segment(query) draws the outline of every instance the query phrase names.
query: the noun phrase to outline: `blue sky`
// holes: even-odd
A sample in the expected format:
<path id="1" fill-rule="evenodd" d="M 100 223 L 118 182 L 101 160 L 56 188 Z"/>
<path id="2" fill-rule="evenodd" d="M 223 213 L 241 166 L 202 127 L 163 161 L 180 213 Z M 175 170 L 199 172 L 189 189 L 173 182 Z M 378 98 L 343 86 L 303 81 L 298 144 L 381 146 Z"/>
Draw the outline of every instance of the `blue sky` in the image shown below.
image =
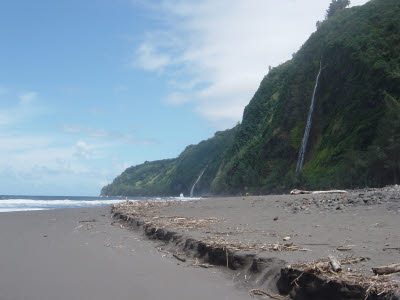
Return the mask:
<path id="1" fill-rule="evenodd" d="M 316 21 L 323 19 L 330 0 L 229 0 L 185 0 L 161 0 L 153 1 L 131 0 L 2 0 L 0 6 L 0 194 L 98 195 L 102 186 L 110 182 L 127 167 L 151 160 L 175 157 L 189 144 L 195 144 L 213 135 L 215 131 L 230 128 L 240 120 L 244 106 L 248 103 L 270 66 L 276 66 L 290 58 L 314 30 Z M 364 4 L 365 0 L 352 1 L 353 5 Z"/>

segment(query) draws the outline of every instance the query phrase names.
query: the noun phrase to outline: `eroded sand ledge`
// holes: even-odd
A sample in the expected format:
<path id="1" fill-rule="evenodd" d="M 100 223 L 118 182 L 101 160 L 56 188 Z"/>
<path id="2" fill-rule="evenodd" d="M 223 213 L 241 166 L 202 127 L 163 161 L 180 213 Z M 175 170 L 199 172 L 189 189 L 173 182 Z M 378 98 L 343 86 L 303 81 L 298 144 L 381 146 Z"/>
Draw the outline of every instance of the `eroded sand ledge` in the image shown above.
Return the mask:
<path id="1" fill-rule="evenodd" d="M 128 227 L 136 229 L 141 228 L 148 237 L 166 242 L 160 250 L 175 254 L 180 258 L 188 259 L 193 265 L 206 264 L 226 266 L 232 271 L 237 282 L 249 289 L 259 289 L 275 295 L 280 294 L 295 299 L 365 299 L 368 292 L 368 299 L 399 299 L 398 288 L 399 275 L 395 274 L 390 277 L 372 277 L 371 267 L 400 262 L 400 220 L 399 216 L 400 204 L 400 190 L 397 186 L 383 189 L 375 189 L 352 191 L 346 194 L 312 195 L 286 195 L 208 199 L 187 202 L 151 203 L 126 203 L 113 207 L 113 217 L 123 221 Z M 354 265 L 343 265 L 344 273 L 333 274 L 329 271 L 320 273 L 319 268 L 328 255 L 334 255 L 344 262 L 358 257 L 370 258 Z M 385 293 L 391 289 L 393 293 Z"/>

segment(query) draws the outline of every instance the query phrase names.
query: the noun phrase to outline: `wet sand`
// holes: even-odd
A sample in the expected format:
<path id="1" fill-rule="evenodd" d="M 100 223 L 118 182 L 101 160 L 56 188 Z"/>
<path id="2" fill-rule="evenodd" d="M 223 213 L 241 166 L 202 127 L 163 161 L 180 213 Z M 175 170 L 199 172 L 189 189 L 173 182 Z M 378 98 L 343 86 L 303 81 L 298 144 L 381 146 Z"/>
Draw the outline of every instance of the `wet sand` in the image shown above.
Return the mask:
<path id="1" fill-rule="evenodd" d="M 148 300 L 163 299 L 251 299 L 247 291 L 236 289 L 226 273 L 214 268 L 210 269 L 193 268 L 157 251 L 155 245 L 140 234 L 122 228 L 110 218 L 110 207 L 105 208 L 87 208 L 44 211 L 0 213 L 0 300 L 73 300 L 83 299 L 87 300 L 134 299 Z"/>

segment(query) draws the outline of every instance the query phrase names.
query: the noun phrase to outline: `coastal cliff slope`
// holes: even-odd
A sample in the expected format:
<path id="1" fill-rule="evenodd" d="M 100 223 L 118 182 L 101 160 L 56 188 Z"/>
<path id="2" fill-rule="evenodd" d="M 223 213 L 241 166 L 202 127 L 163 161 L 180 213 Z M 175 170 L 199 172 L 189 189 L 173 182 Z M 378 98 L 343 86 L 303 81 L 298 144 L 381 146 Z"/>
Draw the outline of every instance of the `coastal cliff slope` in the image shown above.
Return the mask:
<path id="1" fill-rule="evenodd" d="M 235 193 L 247 190 L 255 192 L 267 192 L 283 190 L 295 186 L 314 188 L 373 186 L 398 183 L 400 174 L 400 41 L 400 2 L 395 0 L 373 0 L 363 6 L 345 9 L 323 22 L 291 60 L 273 69 L 262 81 L 258 90 L 244 111 L 243 120 L 234 141 L 228 150 L 217 176 L 212 185 L 215 193 Z M 321 63 L 321 72 L 317 88 L 313 118 L 303 169 L 296 175 L 296 165 L 312 96 Z"/>
<path id="2" fill-rule="evenodd" d="M 110 184 L 104 187 L 101 192 L 102 195 L 117 196 L 115 195 L 138 196 L 179 196 L 182 192 L 185 196 L 189 196 L 191 189 L 198 177 L 202 174 L 201 179 L 196 185 L 194 192 L 195 195 L 203 195 L 209 193 L 212 180 L 214 179 L 219 168 L 224 154 L 226 150 L 233 140 L 236 128 L 224 131 L 216 132 L 212 138 L 203 141 L 196 145 L 189 145 L 177 158 L 146 162 L 142 164 L 128 168 Z"/>

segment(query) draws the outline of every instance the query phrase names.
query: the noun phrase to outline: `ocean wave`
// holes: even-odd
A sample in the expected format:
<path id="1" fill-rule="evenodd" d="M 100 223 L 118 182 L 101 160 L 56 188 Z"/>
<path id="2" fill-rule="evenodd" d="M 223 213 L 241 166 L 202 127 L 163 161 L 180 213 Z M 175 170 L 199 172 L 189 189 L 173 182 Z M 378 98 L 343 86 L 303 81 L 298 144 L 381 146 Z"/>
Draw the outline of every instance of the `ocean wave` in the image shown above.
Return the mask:
<path id="1" fill-rule="evenodd" d="M 58 199 L 51 199 L 51 196 L 45 196 L 44 199 L 37 199 L 40 197 L 29 198 L 25 198 L 14 196 L 6 197 L 2 196 L 0 200 L 0 212 L 22 211 L 39 210 L 46 210 L 68 208 L 93 207 L 100 206 L 104 206 L 121 203 L 125 201 L 125 199 L 110 199 L 108 198 L 104 200 L 100 198 L 94 199 L 60 199 L 62 197 L 53 197 Z M 184 201 L 197 200 L 202 198 L 178 197 L 170 197 L 164 198 L 158 197 L 156 198 L 152 198 L 128 199 L 131 201 L 141 201 L 145 200 L 150 201 Z"/>
<path id="2" fill-rule="evenodd" d="M 0 212 L 9 212 L 26 211 L 35 211 L 46 210 L 50 210 L 46 208 L 17 208 L 13 207 L 15 208 L 0 208 Z"/>
<path id="3" fill-rule="evenodd" d="M 67 199 L 63 200 L 44 200 L 24 199 L 5 199 L 0 201 L 0 207 L 4 205 L 27 205 L 44 206 L 53 205 L 51 206 L 63 205 L 61 206 L 70 205 L 76 206 L 85 205 L 92 206 L 105 205 L 109 205 L 118 203 L 124 200 L 119 199 L 107 200 L 71 200 Z"/>
<path id="4" fill-rule="evenodd" d="M 63 200 L 51 200 L 21 199 L 2 199 L 0 202 L 0 212 L 22 211 L 41 210 L 45 210 L 65 208 L 93 207 L 98 206 L 103 206 L 107 205 L 116 204 L 122 201 L 121 199 L 115 200 L 71 200 L 67 199 Z"/>

